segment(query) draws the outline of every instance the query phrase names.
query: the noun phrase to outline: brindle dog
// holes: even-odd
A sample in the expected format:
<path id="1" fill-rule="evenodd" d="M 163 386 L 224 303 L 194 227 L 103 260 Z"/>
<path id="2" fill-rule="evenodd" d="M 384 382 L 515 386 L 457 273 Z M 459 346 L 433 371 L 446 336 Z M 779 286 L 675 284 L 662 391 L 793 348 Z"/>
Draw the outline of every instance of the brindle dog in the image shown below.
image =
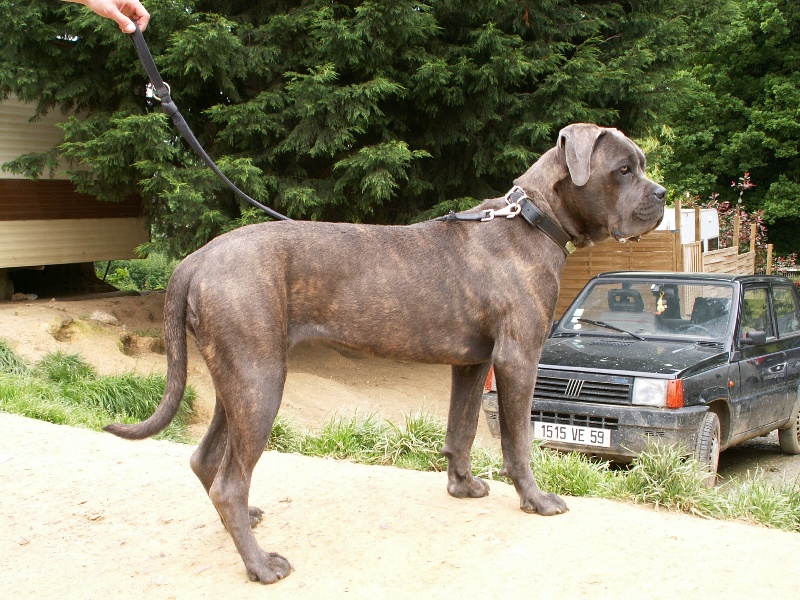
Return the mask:
<path id="1" fill-rule="evenodd" d="M 185 259 L 175 271 L 166 292 L 165 325 L 168 370 L 166 390 L 158 410 L 142 424 L 107 426 L 107 430 L 123 438 L 142 439 L 161 431 L 175 417 L 185 389 L 187 368 L 186 327 L 193 333 L 213 378 L 218 402 L 208 431 L 190 462 L 237 546 L 250 579 L 270 583 L 289 575 L 292 566 L 282 556 L 261 550 L 251 529 L 264 514 L 248 504 L 251 474 L 267 443 L 282 398 L 289 348 L 304 340 L 325 340 L 368 354 L 402 360 L 452 365 L 452 387 L 446 441 L 441 453 L 449 459 L 447 491 L 454 497 L 483 497 L 490 491 L 486 482 L 471 475 L 470 453 L 479 417 L 481 392 L 490 364 L 495 365 L 504 466 L 501 474 L 512 478 L 524 511 L 552 516 L 568 510 L 559 496 L 539 490 L 529 464 L 532 437 L 530 409 L 539 356 L 553 317 L 567 252 L 556 241 L 520 216 L 466 221 L 482 210 L 506 207 L 503 197 L 451 218 L 402 227 L 310 222 L 283 222 L 252 225 L 221 236 Z M 646 177 L 644 153 L 618 130 L 576 123 L 560 131 L 557 144 L 515 182 L 535 206 L 579 248 L 612 236 L 623 242 L 652 230 L 662 219 L 666 190 Z"/>

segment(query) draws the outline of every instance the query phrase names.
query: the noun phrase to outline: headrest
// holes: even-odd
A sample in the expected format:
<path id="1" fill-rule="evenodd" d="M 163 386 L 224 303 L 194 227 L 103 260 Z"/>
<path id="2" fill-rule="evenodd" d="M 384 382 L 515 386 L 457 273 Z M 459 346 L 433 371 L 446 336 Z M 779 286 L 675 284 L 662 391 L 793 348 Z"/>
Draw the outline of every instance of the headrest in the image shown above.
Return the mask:
<path id="1" fill-rule="evenodd" d="M 636 290 L 623 289 L 608 291 L 608 302 L 610 310 L 624 312 L 642 312 L 644 308 L 644 304 L 640 293 Z"/>

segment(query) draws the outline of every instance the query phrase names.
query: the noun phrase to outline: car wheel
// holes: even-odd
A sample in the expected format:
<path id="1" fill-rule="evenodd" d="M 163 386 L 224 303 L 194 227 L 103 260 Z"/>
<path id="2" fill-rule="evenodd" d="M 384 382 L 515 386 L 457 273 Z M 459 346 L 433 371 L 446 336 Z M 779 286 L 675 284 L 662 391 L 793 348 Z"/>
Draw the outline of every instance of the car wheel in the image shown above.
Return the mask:
<path id="1" fill-rule="evenodd" d="M 704 482 L 708 487 L 712 487 L 716 483 L 720 449 L 721 428 L 718 416 L 714 413 L 709 411 L 705 415 L 698 431 L 698 435 L 695 450 L 695 457 L 701 464 L 707 474 Z"/>
<path id="2" fill-rule="evenodd" d="M 799 395 L 794 412 L 794 417 L 789 426 L 778 430 L 778 437 L 780 446 L 782 451 L 787 454 L 794 455 L 800 454 L 800 397 Z"/>

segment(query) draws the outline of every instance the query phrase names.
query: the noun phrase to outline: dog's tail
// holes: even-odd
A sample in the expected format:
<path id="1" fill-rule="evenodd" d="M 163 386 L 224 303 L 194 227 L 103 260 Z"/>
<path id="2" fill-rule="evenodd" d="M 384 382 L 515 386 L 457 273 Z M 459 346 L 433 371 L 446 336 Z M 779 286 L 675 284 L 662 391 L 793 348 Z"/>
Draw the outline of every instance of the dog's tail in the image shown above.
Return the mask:
<path id="1" fill-rule="evenodd" d="M 187 383 L 187 345 L 186 328 L 188 288 L 191 282 L 191 274 L 179 266 L 170 281 L 166 292 L 164 314 L 165 323 L 164 332 L 167 360 L 167 377 L 164 394 L 159 405 L 151 417 L 141 423 L 131 424 L 114 423 L 106 426 L 104 430 L 123 438 L 134 440 L 140 440 L 155 435 L 167 427 L 178 413 Z"/>

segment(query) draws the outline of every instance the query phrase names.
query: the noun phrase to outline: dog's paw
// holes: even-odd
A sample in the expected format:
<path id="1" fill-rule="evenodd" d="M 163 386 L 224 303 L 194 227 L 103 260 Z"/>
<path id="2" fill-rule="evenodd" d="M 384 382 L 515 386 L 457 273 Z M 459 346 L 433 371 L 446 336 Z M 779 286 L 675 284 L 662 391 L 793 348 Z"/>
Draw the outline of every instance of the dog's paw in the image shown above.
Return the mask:
<path id="1" fill-rule="evenodd" d="M 490 488 L 487 482 L 479 478 L 472 476 L 465 478 L 449 479 L 447 489 L 449 494 L 456 498 L 479 498 L 487 496 Z"/>
<path id="2" fill-rule="evenodd" d="M 530 499 L 523 499 L 521 502 L 521 509 L 526 512 L 539 514 L 543 516 L 550 516 L 565 513 L 569 510 L 564 499 L 553 493 L 542 494 Z"/>
<path id="3" fill-rule="evenodd" d="M 251 528 L 255 528 L 263 519 L 263 510 L 257 507 L 253 506 L 249 506 L 248 510 L 250 521 Z"/>
<path id="4" fill-rule="evenodd" d="M 250 581 L 258 581 L 264 584 L 270 584 L 284 578 L 290 574 L 292 567 L 286 559 L 278 554 L 262 552 L 262 559 L 259 564 L 247 568 L 247 574 Z"/>

